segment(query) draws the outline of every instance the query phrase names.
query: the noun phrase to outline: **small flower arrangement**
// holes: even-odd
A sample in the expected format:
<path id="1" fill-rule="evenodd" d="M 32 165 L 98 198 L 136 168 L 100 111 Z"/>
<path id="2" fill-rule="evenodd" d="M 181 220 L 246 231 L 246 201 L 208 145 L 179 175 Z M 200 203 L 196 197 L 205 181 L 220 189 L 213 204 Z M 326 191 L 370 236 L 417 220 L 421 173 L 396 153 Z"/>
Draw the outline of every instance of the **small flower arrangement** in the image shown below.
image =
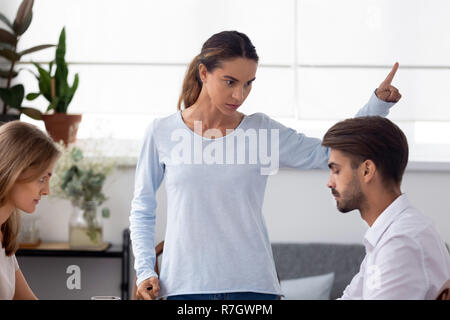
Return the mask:
<path id="1" fill-rule="evenodd" d="M 70 200 L 76 212 L 82 212 L 82 217 L 71 218 L 79 221 L 71 222 L 70 237 L 72 239 L 72 228 L 79 236 L 81 228 L 87 237 L 83 242 L 89 241 L 96 244 L 101 244 L 102 231 L 96 218 L 97 207 L 101 205 L 107 199 L 102 190 L 107 176 L 115 169 L 115 162 L 104 157 L 92 155 L 88 157 L 85 157 L 81 148 L 74 145 L 66 146 L 62 143 L 58 145 L 62 154 L 55 166 L 54 171 L 54 175 L 51 180 L 51 196 Z M 102 216 L 107 219 L 110 214 L 109 208 L 102 208 Z M 73 223 L 78 225 L 76 229 L 72 226 Z M 70 239 L 71 245 L 74 240 Z M 80 219 L 83 220 L 80 225 Z M 82 223 L 84 226 L 80 227 Z M 89 245 L 85 243 L 85 246 Z"/>
<path id="2" fill-rule="evenodd" d="M 54 171 L 54 176 L 51 181 L 51 188 L 53 196 L 71 200 L 72 204 L 78 206 L 83 207 L 87 202 L 94 201 L 100 205 L 107 199 L 102 191 L 103 186 L 107 176 L 112 172 L 115 166 L 114 162 L 103 157 L 85 157 L 81 148 L 73 145 L 66 147 L 62 144 L 58 144 L 62 154 L 55 166 Z"/>

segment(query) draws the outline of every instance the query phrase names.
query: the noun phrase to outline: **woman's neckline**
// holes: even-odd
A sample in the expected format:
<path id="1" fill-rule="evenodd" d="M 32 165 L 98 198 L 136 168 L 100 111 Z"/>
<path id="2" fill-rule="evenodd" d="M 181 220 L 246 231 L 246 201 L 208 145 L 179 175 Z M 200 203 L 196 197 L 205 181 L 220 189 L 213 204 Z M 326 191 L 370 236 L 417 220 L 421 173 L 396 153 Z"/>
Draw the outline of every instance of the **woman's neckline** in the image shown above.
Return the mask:
<path id="1" fill-rule="evenodd" d="M 244 113 L 242 119 L 236 128 L 234 128 L 232 132 L 221 137 L 215 138 L 213 139 L 205 137 L 202 135 L 200 135 L 191 129 L 185 122 L 181 114 L 182 110 L 178 110 L 177 115 L 183 126 L 188 130 L 194 135 L 200 137 L 205 140 L 210 141 L 214 141 L 223 139 L 233 135 L 235 135 L 237 129 L 240 129 L 244 122 L 247 117 Z M 231 129 L 226 129 L 229 130 Z"/>

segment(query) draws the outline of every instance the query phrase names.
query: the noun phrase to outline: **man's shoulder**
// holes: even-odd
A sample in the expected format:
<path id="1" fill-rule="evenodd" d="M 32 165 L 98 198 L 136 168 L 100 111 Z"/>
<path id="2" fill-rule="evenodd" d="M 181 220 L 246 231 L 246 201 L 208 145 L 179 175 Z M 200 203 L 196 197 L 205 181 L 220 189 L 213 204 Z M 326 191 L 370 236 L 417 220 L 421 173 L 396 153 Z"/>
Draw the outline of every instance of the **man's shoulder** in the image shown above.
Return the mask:
<path id="1" fill-rule="evenodd" d="M 432 220 L 415 207 L 408 206 L 392 223 L 386 231 L 383 237 L 383 243 L 389 242 L 400 241 L 412 247 L 416 247 L 418 248 L 422 246 L 424 239 L 429 238 L 439 238 L 433 222 Z"/>
<path id="2" fill-rule="evenodd" d="M 427 216 L 418 209 L 412 206 L 408 206 L 398 217 L 392 224 L 393 230 L 401 233 L 406 232 L 404 233 L 415 235 L 413 234 L 418 234 L 424 232 L 428 228 L 433 225 L 433 221 Z"/>

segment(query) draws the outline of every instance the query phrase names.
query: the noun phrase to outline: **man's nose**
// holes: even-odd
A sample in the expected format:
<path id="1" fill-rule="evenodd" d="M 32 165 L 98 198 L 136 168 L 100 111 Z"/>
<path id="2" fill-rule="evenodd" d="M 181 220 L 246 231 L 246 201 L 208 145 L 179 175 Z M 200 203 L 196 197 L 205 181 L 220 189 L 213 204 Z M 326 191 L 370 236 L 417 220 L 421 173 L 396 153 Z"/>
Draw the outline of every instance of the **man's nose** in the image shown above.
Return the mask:
<path id="1" fill-rule="evenodd" d="M 326 185 L 327 185 L 328 188 L 333 189 L 335 187 L 334 180 L 333 182 L 331 175 L 330 177 Z"/>

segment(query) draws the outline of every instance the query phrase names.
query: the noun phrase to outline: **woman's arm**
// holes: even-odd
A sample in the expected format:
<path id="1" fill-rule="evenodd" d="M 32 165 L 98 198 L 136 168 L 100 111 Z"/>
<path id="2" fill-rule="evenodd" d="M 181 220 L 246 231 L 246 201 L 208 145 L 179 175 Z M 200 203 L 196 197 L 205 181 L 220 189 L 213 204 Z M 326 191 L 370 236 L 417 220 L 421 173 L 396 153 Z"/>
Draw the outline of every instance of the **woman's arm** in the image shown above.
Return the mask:
<path id="1" fill-rule="evenodd" d="M 270 120 L 272 129 L 278 129 L 279 139 L 279 167 L 288 167 L 300 169 L 327 168 L 327 163 L 329 156 L 329 150 L 321 145 L 321 139 L 308 137 L 271 119 Z M 367 104 L 362 107 L 354 117 L 373 116 L 387 116 L 391 107 L 402 97 L 397 89 L 391 85 L 394 76 L 398 68 L 398 63 L 396 63 L 386 78 L 375 91 L 371 96 Z"/>
<path id="2" fill-rule="evenodd" d="M 15 293 L 13 299 L 14 300 L 37 300 L 37 298 L 32 291 L 19 268 L 15 273 Z"/>
<path id="3" fill-rule="evenodd" d="M 156 212 L 156 193 L 163 180 L 165 169 L 165 165 L 161 163 L 158 150 L 155 139 L 155 128 L 157 121 L 156 119 L 147 130 L 136 168 L 135 179 L 134 196 L 131 205 L 131 211 L 129 219 L 130 223 L 130 235 L 133 251 L 135 258 L 135 267 L 137 278 L 137 286 L 146 279 L 153 277 L 159 278 L 154 270 L 155 260 L 155 249 L 154 240 Z"/>

